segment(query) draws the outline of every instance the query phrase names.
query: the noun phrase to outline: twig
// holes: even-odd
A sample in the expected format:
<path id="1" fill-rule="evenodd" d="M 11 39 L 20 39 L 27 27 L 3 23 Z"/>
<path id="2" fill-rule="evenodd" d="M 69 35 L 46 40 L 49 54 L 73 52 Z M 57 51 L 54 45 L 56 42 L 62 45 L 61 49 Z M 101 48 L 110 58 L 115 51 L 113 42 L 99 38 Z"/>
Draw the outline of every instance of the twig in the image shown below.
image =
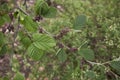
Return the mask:
<path id="1" fill-rule="evenodd" d="M 26 15 L 30 15 L 22 9 L 23 8 L 17 7 L 17 9 L 18 9 Z"/>
<path id="2" fill-rule="evenodd" d="M 24 3 L 23 4 L 26 8 L 27 11 L 27 0 L 24 0 Z"/>
<path id="3" fill-rule="evenodd" d="M 18 17 L 18 26 L 15 33 L 14 38 L 14 42 L 16 38 L 20 27 L 20 17 Z"/>
<path id="4" fill-rule="evenodd" d="M 26 0 L 24 0 L 23 6 L 24 5 L 26 5 Z"/>
<path id="5" fill-rule="evenodd" d="M 112 71 L 110 69 L 110 71 L 116 78 L 120 78 L 120 76 Z"/>
<path id="6" fill-rule="evenodd" d="M 24 27 L 23 29 L 30 40 L 33 42 L 32 37 L 31 35 L 33 34 L 30 34 Z"/>
<path id="7" fill-rule="evenodd" d="M 43 31 L 49 35 L 49 36 L 53 37 L 54 36 L 43 28 Z"/>
<path id="8" fill-rule="evenodd" d="M 103 65 L 100 63 L 98 63 L 86 60 L 86 61 L 92 65 Z"/>
<path id="9" fill-rule="evenodd" d="M 81 44 L 83 45 L 80 45 L 78 49 L 82 49 L 80 48 L 88 42 L 89 41 L 85 41 Z"/>
<path id="10" fill-rule="evenodd" d="M 14 44 L 19 30 L 20 26 L 20 17 L 18 17 L 18 25 L 15 32 L 14 33 L 13 37 L 13 41 L 11 45 L 12 45 L 12 52 L 10 56 L 11 56 L 11 60 L 10 64 L 12 67 L 13 60 L 14 48 L 15 48 Z"/>

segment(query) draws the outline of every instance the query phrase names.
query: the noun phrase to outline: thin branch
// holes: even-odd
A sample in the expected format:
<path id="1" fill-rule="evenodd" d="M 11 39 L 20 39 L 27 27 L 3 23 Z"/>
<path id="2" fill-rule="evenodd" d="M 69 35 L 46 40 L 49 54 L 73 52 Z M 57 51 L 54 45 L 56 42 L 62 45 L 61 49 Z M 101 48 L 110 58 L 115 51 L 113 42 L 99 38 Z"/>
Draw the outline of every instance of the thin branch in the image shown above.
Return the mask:
<path id="1" fill-rule="evenodd" d="M 20 27 L 20 17 L 18 17 L 18 26 L 14 35 L 14 42 L 16 38 Z"/>
<path id="2" fill-rule="evenodd" d="M 53 37 L 55 35 L 53 35 L 47 31 L 43 28 L 43 31 L 50 36 Z"/>
<path id="3" fill-rule="evenodd" d="M 103 65 L 100 63 L 94 62 L 86 60 L 86 61 L 92 65 Z"/>
<path id="4" fill-rule="evenodd" d="M 17 9 L 18 9 L 26 15 L 30 15 L 22 9 L 23 8 L 17 7 Z"/>
<path id="5" fill-rule="evenodd" d="M 23 5 L 27 5 L 26 4 L 27 1 L 25 0 L 24 1 Z"/>
<path id="6" fill-rule="evenodd" d="M 85 41 L 78 47 L 79 51 L 83 45 L 84 46 L 88 41 Z"/>
<path id="7" fill-rule="evenodd" d="M 23 4 L 26 8 L 27 11 L 27 0 L 24 0 L 24 3 Z"/>
<path id="8" fill-rule="evenodd" d="M 14 50 L 15 46 L 14 45 L 16 39 L 20 26 L 20 17 L 18 17 L 18 25 L 15 32 L 14 31 L 13 40 L 11 44 L 12 46 L 12 51 L 10 57 L 11 55 L 11 63 L 10 61 L 11 68 L 12 66 L 13 58 Z"/>
<path id="9" fill-rule="evenodd" d="M 110 69 L 110 71 L 116 78 L 120 78 L 120 76 L 112 71 Z"/>

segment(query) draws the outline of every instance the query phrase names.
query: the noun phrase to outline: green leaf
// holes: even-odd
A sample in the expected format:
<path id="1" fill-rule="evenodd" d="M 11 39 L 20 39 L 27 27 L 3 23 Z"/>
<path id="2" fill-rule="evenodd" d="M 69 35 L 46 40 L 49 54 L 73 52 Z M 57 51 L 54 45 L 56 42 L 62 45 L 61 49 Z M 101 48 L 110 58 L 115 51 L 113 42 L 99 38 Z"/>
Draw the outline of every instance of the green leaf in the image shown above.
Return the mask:
<path id="1" fill-rule="evenodd" d="M 5 77 L 1 80 L 9 80 L 9 78 L 7 77 Z"/>
<path id="2" fill-rule="evenodd" d="M 85 25 L 86 21 L 86 16 L 84 15 L 78 15 L 75 19 L 74 23 L 73 24 L 73 28 L 78 30 L 79 29 Z"/>
<path id="3" fill-rule="evenodd" d="M 6 53 L 7 52 L 7 48 L 6 45 L 3 45 L 0 50 L 0 55 L 2 55 Z"/>
<path id="4" fill-rule="evenodd" d="M 116 70 L 117 73 L 120 74 L 120 59 L 118 60 L 112 61 L 110 64 L 111 67 Z"/>
<path id="5" fill-rule="evenodd" d="M 17 12 L 16 10 L 16 13 L 14 15 L 17 19 L 19 17 L 21 22 L 24 21 L 25 18 L 27 17 L 29 16 L 27 16 L 23 13 L 20 11 Z M 32 18 L 30 17 L 29 17 L 30 19 Z"/>
<path id="6" fill-rule="evenodd" d="M 20 31 L 18 32 L 19 38 L 21 41 L 22 39 L 22 38 L 26 37 L 26 34 L 24 32 Z"/>
<path id="7" fill-rule="evenodd" d="M 19 39 L 22 44 L 25 48 L 29 48 L 28 47 L 32 42 L 28 36 L 24 33 L 20 31 L 18 34 L 19 35 Z"/>
<path id="8" fill-rule="evenodd" d="M 0 33 L 0 48 L 4 43 L 5 42 L 4 39 L 5 41 L 4 35 L 1 31 Z"/>
<path id="9" fill-rule="evenodd" d="M 17 58 L 13 58 L 12 63 L 13 63 L 12 66 L 12 71 L 16 72 L 21 69 L 20 68 L 19 60 Z"/>
<path id="10" fill-rule="evenodd" d="M 2 16 L 0 16 L 0 26 L 7 22 L 10 22 L 10 17 L 6 14 Z"/>
<path id="11" fill-rule="evenodd" d="M 35 32 L 37 30 L 38 24 L 34 22 L 30 16 L 26 16 L 22 21 L 21 19 L 21 22 L 28 31 Z"/>
<path id="12" fill-rule="evenodd" d="M 23 45 L 27 48 L 32 42 L 31 41 L 28 37 L 24 36 L 26 37 L 24 37 L 20 40 Z"/>
<path id="13" fill-rule="evenodd" d="M 58 58 L 61 62 L 63 62 L 67 60 L 67 55 L 63 49 L 60 49 L 57 54 Z"/>
<path id="14" fill-rule="evenodd" d="M 48 18 L 52 18 L 56 17 L 57 9 L 53 7 L 50 7 L 47 13 L 47 14 L 44 15 L 44 17 Z"/>
<path id="15" fill-rule="evenodd" d="M 24 76 L 22 76 L 24 75 L 19 72 L 17 72 L 16 75 L 15 75 L 13 80 L 25 80 Z"/>
<path id="16" fill-rule="evenodd" d="M 36 16 L 37 15 L 43 16 L 47 18 L 52 18 L 56 16 L 57 10 L 55 7 L 49 7 L 47 3 L 43 0 L 37 0 L 35 7 Z"/>
<path id="17" fill-rule="evenodd" d="M 43 0 L 37 0 L 35 6 L 35 11 L 36 15 L 41 15 L 41 8 L 44 2 Z"/>
<path id="18" fill-rule="evenodd" d="M 38 60 L 42 57 L 43 53 L 43 50 L 42 50 L 38 48 L 32 44 L 28 47 L 27 51 L 28 57 L 29 55 L 32 59 L 37 60 Z"/>
<path id="19" fill-rule="evenodd" d="M 37 0 L 35 7 L 35 9 L 36 15 L 40 15 L 41 16 L 42 15 L 43 16 L 48 13 L 49 9 L 49 7 L 47 3 L 43 0 Z"/>
<path id="20" fill-rule="evenodd" d="M 52 47 L 56 45 L 55 40 L 51 37 L 47 35 L 37 33 L 33 35 L 33 39 L 34 39 L 33 45 L 42 50 L 48 50 Z"/>
<path id="21" fill-rule="evenodd" d="M 49 9 L 49 7 L 47 3 L 45 2 L 44 1 L 41 5 L 41 9 L 39 10 L 41 10 L 39 15 L 43 15 L 43 16 L 48 13 Z"/>
<path id="22" fill-rule="evenodd" d="M 9 3 L 3 3 L 1 4 L 2 1 L 0 0 L 0 17 L 9 13 L 10 9 L 9 5 L 7 4 Z"/>
<path id="23" fill-rule="evenodd" d="M 48 50 L 52 47 L 56 45 L 54 39 L 47 35 L 36 33 L 34 34 L 33 35 L 33 40 L 34 42 L 28 47 L 27 51 L 28 55 L 34 59 L 34 60 L 38 60 L 42 57 L 43 53 L 43 51 Z"/>
<path id="24" fill-rule="evenodd" d="M 88 70 L 85 74 L 88 78 L 93 79 L 95 79 L 96 76 L 94 71 L 89 70 L 89 72 Z"/>
<path id="25" fill-rule="evenodd" d="M 89 49 L 81 49 L 79 52 L 80 55 L 87 60 L 94 60 L 95 56 L 94 58 L 94 54 L 93 50 Z"/>

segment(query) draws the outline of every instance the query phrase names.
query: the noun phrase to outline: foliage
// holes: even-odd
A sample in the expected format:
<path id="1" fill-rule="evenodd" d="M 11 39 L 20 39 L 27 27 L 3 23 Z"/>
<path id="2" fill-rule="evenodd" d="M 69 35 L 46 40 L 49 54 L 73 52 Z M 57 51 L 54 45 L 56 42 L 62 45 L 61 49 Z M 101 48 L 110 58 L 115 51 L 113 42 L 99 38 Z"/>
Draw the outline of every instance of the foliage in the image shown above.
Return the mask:
<path id="1" fill-rule="evenodd" d="M 120 54 L 119 56 L 120 49 L 120 27 L 119 29 L 120 23 L 120 10 L 119 12 L 120 0 L 107 0 L 103 1 L 99 0 L 29 0 L 31 1 L 23 0 L 1 0 L 0 3 L 0 80 L 6 80 L 10 79 L 17 80 L 120 80 Z M 4 66 L 7 71 L 3 72 L 2 66 Z M 10 67 L 9 71 L 7 68 Z M 6 66 L 7 63 L 9 66 Z M 5 66 L 4 64 L 5 61 Z"/>

